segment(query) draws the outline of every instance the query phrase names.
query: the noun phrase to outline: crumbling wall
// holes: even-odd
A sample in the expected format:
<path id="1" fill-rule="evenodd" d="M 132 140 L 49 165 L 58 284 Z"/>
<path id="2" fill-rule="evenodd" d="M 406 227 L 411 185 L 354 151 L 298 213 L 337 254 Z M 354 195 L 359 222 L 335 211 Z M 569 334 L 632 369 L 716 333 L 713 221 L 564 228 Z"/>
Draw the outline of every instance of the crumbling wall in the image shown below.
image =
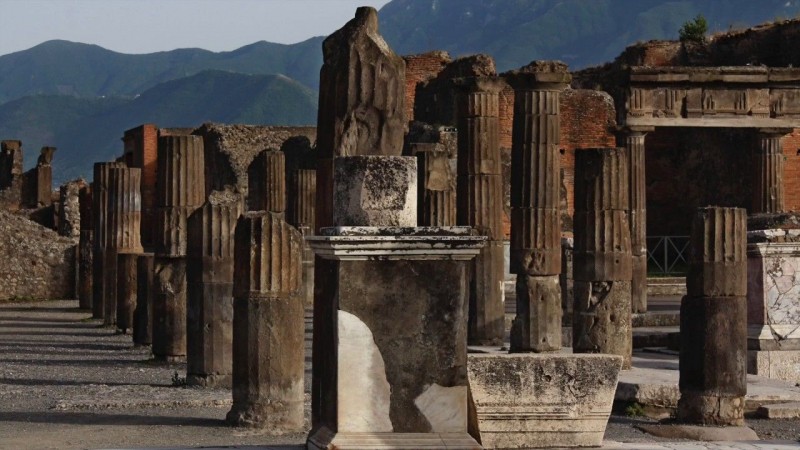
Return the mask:
<path id="1" fill-rule="evenodd" d="M 205 153 L 206 191 L 207 196 L 214 190 L 224 190 L 226 186 L 230 186 L 246 196 L 248 184 L 247 170 L 256 155 L 265 149 L 280 150 L 288 139 L 295 136 L 306 136 L 310 142 L 316 142 L 316 127 L 308 127 L 260 126 L 242 125 L 229 125 L 206 123 L 192 133 L 203 137 Z"/>
<path id="2" fill-rule="evenodd" d="M 403 56 L 406 66 L 406 89 L 405 96 L 406 118 L 410 121 L 414 121 L 414 108 L 417 86 L 426 82 L 436 77 L 452 60 L 449 54 L 444 51 L 433 51 L 421 54 Z"/>
<path id="3" fill-rule="evenodd" d="M 77 240 L 60 236 L 54 231 L 46 228 L 21 216 L 5 211 L 0 211 L 0 299 L 52 299 L 75 298 L 75 255 Z"/>

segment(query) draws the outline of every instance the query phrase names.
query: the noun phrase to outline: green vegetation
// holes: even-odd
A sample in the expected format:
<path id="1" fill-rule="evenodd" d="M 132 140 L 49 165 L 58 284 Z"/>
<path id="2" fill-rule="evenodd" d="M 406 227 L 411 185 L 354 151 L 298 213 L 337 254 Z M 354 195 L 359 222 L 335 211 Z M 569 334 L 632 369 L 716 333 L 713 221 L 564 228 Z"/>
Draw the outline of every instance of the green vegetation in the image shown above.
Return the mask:
<path id="1" fill-rule="evenodd" d="M 683 24 L 679 31 L 679 37 L 681 42 L 686 42 L 703 43 L 706 39 L 706 34 L 708 31 L 708 24 L 705 18 L 702 14 L 698 14 L 693 20 L 688 21 Z"/>
<path id="2" fill-rule="evenodd" d="M 624 413 L 628 417 L 641 417 L 645 415 L 645 411 L 643 405 L 637 402 L 633 402 L 626 406 Z"/>

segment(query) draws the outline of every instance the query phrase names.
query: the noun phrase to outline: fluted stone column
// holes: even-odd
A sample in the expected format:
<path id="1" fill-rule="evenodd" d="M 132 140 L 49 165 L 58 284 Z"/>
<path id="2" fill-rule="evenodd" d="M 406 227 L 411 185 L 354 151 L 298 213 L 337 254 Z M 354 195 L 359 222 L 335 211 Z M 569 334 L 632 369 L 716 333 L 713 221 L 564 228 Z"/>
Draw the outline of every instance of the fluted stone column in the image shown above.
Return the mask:
<path id="1" fill-rule="evenodd" d="M 187 314 L 187 382 L 192 385 L 209 386 L 230 386 L 232 368 L 233 304 L 234 233 L 242 202 L 239 195 L 226 191 L 213 191 L 205 204 L 189 218 L 189 240 L 187 262 L 187 281 L 188 291 Z"/>
<path id="2" fill-rule="evenodd" d="M 171 361 L 184 360 L 186 353 L 186 307 L 187 303 L 186 260 L 188 227 L 187 222 L 190 215 L 205 202 L 204 164 L 204 150 L 202 137 L 193 135 L 159 136 L 157 161 L 158 173 L 156 195 L 156 230 L 154 238 L 155 243 L 152 350 L 157 359 Z"/>
<path id="3" fill-rule="evenodd" d="M 511 213 L 511 272 L 517 275 L 516 290 L 517 312 L 511 331 L 511 352 L 535 351 L 539 352 L 561 350 L 562 309 L 559 276 L 561 269 L 560 172 L 560 115 L 559 102 L 560 92 L 566 88 L 571 78 L 565 64 L 553 62 L 536 62 L 505 76 L 514 89 L 514 114 L 512 134 Z"/>
<path id="4" fill-rule="evenodd" d="M 410 148 L 410 154 L 417 157 L 419 187 L 418 192 L 418 226 L 454 226 L 456 222 L 456 177 L 452 170 L 450 162 L 450 156 L 446 150 L 437 148 L 437 143 L 411 143 Z"/>
<path id="5" fill-rule="evenodd" d="M 125 167 L 124 163 L 116 162 L 94 163 L 94 169 L 92 188 L 92 210 L 94 237 L 92 262 L 93 266 L 92 275 L 93 279 L 92 286 L 93 291 L 92 309 L 94 318 L 103 319 L 106 315 L 106 298 L 109 294 L 109 288 L 106 281 L 112 274 L 107 272 L 113 272 L 114 280 L 116 276 L 116 254 L 109 255 L 107 251 L 107 236 L 109 177 L 110 169 L 118 167 Z"/>
<path id="6" fill-rule="evenodd" d="M 687 293 L 681 303 L 680 399 L 678 403 L 677 420 L 684 422 L 711 425 L 742 425 L 747 384 L 746 375 L 747 347 L 747 274 L 746 237 L 747 215 L 745 210 L 740 208 L 707 207 L 698 209 L 693 221 Z"/>
<path id="7" fill-rule="evenodd" d="M 631 297 L 632 313 L 643 313 L 647 311 L 647 272 L 646 211 L 645 136 L 653 128 L 627 128 L 625 132 L 625 139 L 629 168 L 630 190 L 630 201 L 629 222 L 631 237 L 632 269 Z"/>
<path id="8" fill-rule="evenodd" d="M 135 280 L 136 274 L 135 258 L 127 258 L 125 266 L 119 267 L 119 255 L 139 254 L 143 251 L 140 237 L 141 215 L 141 169 L 122 166 L 108 169 L 108 200 L 106 223 L 106 249 L 113 268 L 107 271 L 108 275 L 106 282 L 107 288 L 104 321 L 104 325 L 112 325 L 117 323 L 119 304 L 127 310 L 122 315 L 129 319 L 135 306 L 135 282 L 126 283 L 126 288 L 122 293 L 126 296 L 118 301 L 119 290 L 117 285 L 120 279 L 127 280 Z M 127 330 L 132 327 L 132 319 L 124 324 Z"/>
<path id="9" fill-rule="evenodd" d="M 133 333 L 134 315 L 138 299 L 137 293 L 138 287 L 137 276 L 138 278 L 138 270 L 137 261 L 139 254 L 135 253 L 123 253 L 118 255 L 117 264 L 117 288 L 116 323 L 117 329 L 126 334 Z"/>
<path id="10" fill-rule="evenodd" d="M 267 211 L 284 214 L 286 210 L 286 178 L 285 155 L 282 151 L 265 150 L 258 154 L 249 168 L 248 185 L 248 210 L 253 211 Z"/>
<path id="11" fill-rule="evenodd" d="M 152 341 L 152 317 L 154 289 L 153 279 L 154 277 L 154 255 L 151 253 L 143 253 L 138 255 L 137 260 L 137 279 L 136 304 L 134 312 L 132 337 L 134 345 L 151 345 Z"/>
<path id="12" fill-rule="evenodd" d="M 757 136 L 758 144 L 754 157 L 755 174 L 754 181 L 754 196 L 752 208 L 752 213 L 775 213 L 784 211 L 785 207 L 784 182 L 784 154 L 781 140 L 783 136 L 791 132 L 791 129 L 760 129 Z"/>
<path id="13" fill-rule="evenodd" d="M 261 211 L 244 214 L 238 221 L 235 234 L 234 265 L 233 405 L 225 420 L 235 425 L 267 428 L 272 433 L 300 432 L 304 427 L 303 405 L 304 401 L 304 316 L 303 301 L 298 296 L 301 284 L 302 235 L 283 220 L 279 214 Z"/>
<path id="14" fill-rule="evenodd" d="M 316 177 L 316 170 L 310 169 L 299 169 L 287 172 L 287 222 L 298 229 L 305 236 L 314 235 L 315 227 Z M 313 307 L 314 289 L 314 275 L 315 259 L 314 254 L 308 245 L 304 243 L 303 260 L 303 297 L 307 307 Z"/>
<path id="15" fill-rule="evenodd" d="M 489 239 L 478 257 L 472 260 L 468 328 L 468 343 L 473 344 L 502 344 L 505 336 L 503 279 L 504 280 L 503 234 L 502 221 L 504 199 L 502 185 L 501 155 L 499 147 L 499 93 L 505 85 L 498 77 L 473 77 L 457 79 L 456 84 L 459 90 L 456 101 L 458 138 L 457 201 L 457 224 L 472 226 Z"/>
<path id="16" fill-rule="evenodd" d="M 630 368 L 632 347 L 631 308 L 631 251 L 630 228 L 628 223 L 629 193 L 628 163 L 625 148 L 599 148 L 576 151 L 575 181 L 574 252 L 573 270 L 574 281 L 573 351 L 577 353 L 603 353 L 616 354 L 623 357 L 623 368 Z"/>

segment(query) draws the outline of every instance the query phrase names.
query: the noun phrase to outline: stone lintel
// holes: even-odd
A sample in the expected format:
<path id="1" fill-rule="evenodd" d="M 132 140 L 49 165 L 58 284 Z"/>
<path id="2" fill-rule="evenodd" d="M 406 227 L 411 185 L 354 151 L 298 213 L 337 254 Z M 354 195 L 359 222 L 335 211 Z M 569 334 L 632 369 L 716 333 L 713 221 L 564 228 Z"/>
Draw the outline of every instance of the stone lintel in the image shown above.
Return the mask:
<path id="1" fill-rule="evenodd" d="M 757 131 L 760 137 L 773 138 L 777 138 L 791 133 L 795 130 L 791 127 L 761 127 L 757 129 Z"/>
<path id="2" fill-rule="evenodd" d="M 670 118 L 648 117 L 633 117 L 629 115 L 625 120 L 624 126 L 629 127 L 693 127 L 700 128 L 709 127 L 774 129 L 778 128 L 782 129 L 800 127 L 800 118 L 780 118 L 756 117 L 747 115 L 735 116 L 716 115 L 712 116 L 707 115 L 699 118 Z"/>

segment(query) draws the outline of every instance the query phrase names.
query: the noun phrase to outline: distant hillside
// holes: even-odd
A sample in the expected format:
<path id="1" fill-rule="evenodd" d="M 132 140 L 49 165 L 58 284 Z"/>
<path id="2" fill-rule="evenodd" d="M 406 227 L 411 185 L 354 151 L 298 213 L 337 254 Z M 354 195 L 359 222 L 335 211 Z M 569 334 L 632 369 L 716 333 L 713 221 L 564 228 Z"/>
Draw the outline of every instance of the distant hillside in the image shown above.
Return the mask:
<path id="1" fill-rule="evenodd" d="M 790 18 L 800 14 L 800 0 L 790 0 L 555 0 L 393 0 L 380 10 L 381 32 L 399 54 L 418 53 L 430 50 L 446 50 L 453 56 L 475 53 L 488 53 L 494 56 L 500 71 L 519 67 L 535 59 L 561 59 L 575 69 L 611 61 L 628 45 L 640 40 L 663 39 L 677 39 L 680 26 L 700 13 L 707 17 L 711 31 L 722 31 L 734 27 L 745 27 L 780 18 Z"/>
<path id="2" fill-rule="evenodd" d="M 246 75 L 217 71 L 206 71 L 195 75 L 155 86 L 134 99 L 112 98 L 89 100 L 66 96 L 33 96 L 0 105 L 0 136 L 13 136 L 23 141 L 26 168 L 35 164 L 38 149 L 45 144 L 59 147 L 54 162 L 54 179 L 61 181 L 82 175 L 90 178 L 92 162 L 110 160 L 121 154 L 122 146 L 120 139 L 124 131 L 140 124 L 150 122 L 172 127 L 192 127 L 208 121 L 230 123 L 289 125 L 302 125 L 315 124 L 316 118 L 317 96 L 312 90 L 283 76 L 267 75 Z"/>
<path id="3" fill-rule="evenodd" d="M 316 90 L 322 60 L 321 49 L 321 38 L 314 38 L 290 46 L 261 41 L 230 52 L 216 53 L 200 49 L 182 49 L 165 52 L 137 55 L 117 53 L 98 46 L 57 40 L 46 42 L 24 51 L 0 56 L 0 103 L 31 95 L 52 94 L 85 97 L 108 96 L 135 96 L 160 83 L 171 80 L 193 75 L 205 70 L 215 69 L 250 74 L 283 74 Z"/>

